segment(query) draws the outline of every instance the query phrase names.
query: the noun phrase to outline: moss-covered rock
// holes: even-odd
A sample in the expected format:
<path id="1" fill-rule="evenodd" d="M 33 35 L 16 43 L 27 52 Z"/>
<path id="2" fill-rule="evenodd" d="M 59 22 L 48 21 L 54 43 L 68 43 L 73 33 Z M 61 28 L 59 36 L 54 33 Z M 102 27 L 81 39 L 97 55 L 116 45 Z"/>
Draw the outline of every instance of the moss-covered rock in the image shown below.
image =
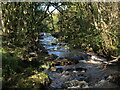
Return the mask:
<path id="1" fill-rule="evenodd" d="M 4 85 L 3 89 L 4 88 L 6 87 L 9 88 L 47 88 L 49 87 L 45 87 L 49 85 L 50 81 L 48 77 L 45 73 L 41 72 L 37 72 L 33 75 L 27 75 L 23 73 L 23 74 L 18 75 L 14 76 L 11 80 L 3 83 Z M 5 86 L 6 85 L 8 86 Z"/>

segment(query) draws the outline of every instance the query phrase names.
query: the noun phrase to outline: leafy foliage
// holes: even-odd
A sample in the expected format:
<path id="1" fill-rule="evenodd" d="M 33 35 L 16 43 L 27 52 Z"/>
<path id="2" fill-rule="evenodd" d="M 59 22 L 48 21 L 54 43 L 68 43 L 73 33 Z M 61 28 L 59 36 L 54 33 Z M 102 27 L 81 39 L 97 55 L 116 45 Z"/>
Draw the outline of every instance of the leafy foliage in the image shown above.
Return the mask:
<path id="1" fill-rule="evenodd" d="M 33 86 L 33 82 L 32 82 L 26 78 L 30 75 L 36 73 L 33 71 L 38 71 L 38 67 L 40 67 L 36 65 L 40 65 L 43 61 L 42 58 L 40 58 L 39 59 L 37 54 L 39 54 L 39 57 L 44 52 L 46 52 L 43 47 L 39 44 L 39 35 L 41 31 L 42 33 L 42 29 L 44 30 L 48 29 L 45 24 L 42 23 L 42 20 L 45 18 L 44 13 L 45 15 L 45 10 L 38 8 L 42 6 L 42 3 L 30 2 L 3 2 L 1 3 L 2 9 L 2 43 L 3 47 L 1 48 L 3 65 L 2 64 L 3 72 L 3 87 L 11 87 L 15 85 L 15 87 L 22 87 L 23 85 L 24 84 L 20 84 L 19 81 L 25 83 L 24 87 L 30 86 L 31 84 L 31 88 Z M 42 81 L 40 81 L 37 85 L 43 84 L 42 83 Z M 28 80 L 27 82 L 21 79 L 25 79 Z M 46 78 L 42 78 L 43 80 Z M 41 54 L 40 52 L 41 50 Z M 27 74 L 28 76 L 26 76 Z M 34 86 L 36 86 L 35 84 Z M 41 87 L 40 85 L 39 87 Z M 34 54 L 31 54 L 32 53 Z M 38 60 L 40 61 L 37 61 Z M 30 82 L 32 83 L 29 83 Z"/>
<path id="2" fill-rule="evenodd" d="M 46 26 L 42 24 L 41 19 L 43 18 L 44 12 L 42 9 L 38 9 L 39 6 L 43 4 L 42 3 L 26 2 L 8 2 L 6 3 L 2 3 L 2 17 L 3 37 L 3 44 L 4 48 L 8 49 L 15 52 L 14 53 L 18 52 L 17 53 L 17 55 L 21 55 L 21 58 L 25 58 L 27 54 L 26 52 L 33 52 L 39 49 L 44 49 L 39 45 L 38 47 L 39 39 L 38 41 L 39 35 L 39 34 L 42 30 L 41 29 L 45 27 Z M 43 26 L 45 26 L 44 27 L 40 27 Z"/>
<path id="3" fill-rule="evenodd" d="M 120 42 L 119 41 L 120 37 L 119 36 L 119 20 L 118 22 L 119 16 L 119 3 L 100 3 L 96 2 L 92 3 L 88 2 L 81 2 L 79 3 L 63 3 L 65 4 L 67 8 L 60 13 L 59 14 L 59 19 L 58 23 L 57 23 L 60 34 L 59 36 L 60 40 L 64 41 L 69 43 L 76 48 L 78 48 L 89 51 L 92 49 L 95 52 L 102 55 L 109 57 L 114 56 L 118 56 L 120 51 L 119 46 Z"/>
<path id="4" fill-rule="evenodd" d="M 43 64 L 46 56 L 45 57 L 46 51 L 43 46 L 39 44 L 39 37 L 40 32 L 48 32 L 55 33 L 56 35 L 61 41 L 66 42 L 70 44 L 69 47 L 65 47 L 68 48 L 75 48 L 80 49 L 83 51 L 93 51 L 101 55 L 106 56 L 109 58 L 113 56 L 118 56 L 120 52 L 120 34 L 119 29 L 120 29 L 119 25 L 120 7 L 120 3 L 118 2 L 113 3 L 113 2 L 102 3 L 96 2 L 93 3 L 89 2 L 77 2 L 79 3 L 71 2 L 62 2 L 58 3 L 50 2 L 1 2 L 2 12 L 2 17 L 1 21 L 2 25 L 2 30 L 1 32 L 0 30 L 0 35 L 2 35 L 2 43 L 3 47 L 1 49 L 0 47 L 0 52 L 2 52 L 3 62 L 3 85 L 7 87 L 7 86 L 12 87 L 29 87 L 30 85 L 30 88 L 34 87 L 38 87 L 42 86 L 41 83 L 43 84 L 47 83 L 43 80 L 47 79 L 47 81 L 49 81 L 47 76 L 43 73 L 41 72 L 37 72 L 42 68 L 49 68 L 50 66 L 46 64 L 46 65 Z M 49 9 L 52 5 L 54 7 L 59 11 L 54 13 L 54 10 L 50 12 Z M 35 65 L 41 65 L 42 64 L 44 65 L 36 67 L 38 66 Z M 20 83 L 25 83 L 24 85 Z M 15 76 L 12 78 L 10 77 Z M 39 78 L 42 77 L 42 79 Z M 37 75 L 32 75 L 35 74 Z M 0 29 L 1 30 L 1 26 Z"/>

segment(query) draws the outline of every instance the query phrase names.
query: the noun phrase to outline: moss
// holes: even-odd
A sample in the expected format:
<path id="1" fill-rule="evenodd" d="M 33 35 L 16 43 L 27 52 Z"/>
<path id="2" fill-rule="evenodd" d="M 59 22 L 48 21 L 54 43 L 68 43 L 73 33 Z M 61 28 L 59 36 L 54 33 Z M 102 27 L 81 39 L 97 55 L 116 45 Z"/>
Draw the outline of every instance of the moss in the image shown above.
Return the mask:
<path id="1" fill-rule="evenodd" d="M 39 73 L 38 73 L 27 78 L 30 80 L 34 80 L 32 81 L 38 82 L 43 84 L 47 81 L 44 81 L 48 79 L 48 77 L 45 73 L 41 72 Z"/>
<path id="2" fill-rule="evenodd" d="M 2 67 L 3 71 L 2 69 L 3 73 L 2 71 L 3 75 L 3 77 L 6 78 L 13 74 L 15 74 L 21 72 L 22 70 L 21 66 L 19 65 L 21 61 L 20 62 L 20 58 L 13 56 L 12 56 L 8 53 L 6 53 L 2 55 L 2 64 L 3 62 Z"/>
<path id="3" fill-rule="evenodd" d="M 12 86 L 11 84 L 10 88 L 42 88 L 42 86 L 46 87 L 44 86 L 49 84 L 49 79 L 47 75 L 45 73 L 41 72 L 37 72 L 36 74 L 26 77 L 25 74 L 23 74 L 19 76 L 18 75 L 15 79 L 14 77 L 14 85 L 12 82 Z M 15 82 L 16 82 L 16 83 L 15 84 Z"/>
<path id="4" fill-rule="evenodd" d="M 3 58 L 2 62 L 3 60 L 2 74 L 3 88 L 6 88 L 4 87 L 9 88 L 42 88 L 49 84 L 49 79 L 47 75 L 43 72 L 39 71 L 40 67 L 36 67 L 33 65 L 31 64 L 35 64 L 35 62 L 31 62 L 27 61 L 27 62 L 22 61 L 19 57 L 15 56 L 15 54 L 10 55 L 12 54 L 11 53 L 6 51 L 5 50 L 2 56 L 3 57 L 2 60 Z M 36 64 L 40 66 L 38 63 Z"/>

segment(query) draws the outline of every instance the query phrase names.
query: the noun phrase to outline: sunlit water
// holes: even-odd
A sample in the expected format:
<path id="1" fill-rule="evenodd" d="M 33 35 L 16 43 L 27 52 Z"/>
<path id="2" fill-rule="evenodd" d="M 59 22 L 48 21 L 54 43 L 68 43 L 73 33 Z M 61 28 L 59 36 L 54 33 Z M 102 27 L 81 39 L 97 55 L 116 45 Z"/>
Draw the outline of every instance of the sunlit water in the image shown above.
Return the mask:
<path id="1" fill-rule="evenodd" d="M 103 63 L 107 63 L 107 61 L 103 58 L 98 58 L 97 56 L 93 56 L 89 57 L 89 55 L 82 52 L 80 52 L 76 50 L 72 50 L 67 48 L 68 43 L 62 43 L 60 42 L 54 37 L 49 33 L 41 33 L 41 38 L 40 42 L 47 50 L 49 54 L 53 54 L 58 56 L 60 58 L 65 58 L 77 60 L 79 61 L 79 63 L 72 65 L 62 65 L 55 66 L 56 70 L 57 71 L 45 70 L 45 71 L 48 75 L 52 81 L 52 83 L 50 85 L 51 88 L 95 88 L 95 87 L 99 88 L 103 87 L 104 88 L 113 88 L 118 87 L 118 86 L 106 80 L 105 81 L 105 77 L 111 75 L 111 74 L 115 74 L 119 72 L 119 70 L 117 66 L 110 66 L 105 69 L 106 70 L 100 71 L 103 67 Z M 110 86 L 112 85 L 113 87 Z"/>

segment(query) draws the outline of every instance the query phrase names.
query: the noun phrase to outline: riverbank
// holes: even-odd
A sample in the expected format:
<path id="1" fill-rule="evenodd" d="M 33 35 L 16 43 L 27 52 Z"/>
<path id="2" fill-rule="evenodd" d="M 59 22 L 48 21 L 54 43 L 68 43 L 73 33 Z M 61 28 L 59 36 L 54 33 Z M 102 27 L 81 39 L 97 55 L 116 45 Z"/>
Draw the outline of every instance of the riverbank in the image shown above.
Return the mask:
<path id="1" fill-rule="evenodd" d="M 70 50 L 67 43 L 62 43 L 60 42 L 54 37 L 49 33 L 42 33 L 42 37 L 40 41 L 42 45 L 46 48 L 49 54 L 53 54 L 57 56 L 54 60 L 50 60 L 47 62 L 51 63 L 51 67 L 47 69 L 44 69 L 44 72 L 48 75 L 51 80 L 50 88 L 54 88 L 55 89 L 60 88 L 58 89 L 71 88 L 108 88 L 119 88 L 119 85 L 117 85 L 111 82 L 112 80 L 113 79 L 109 77 L 117 77 L 114 75 L 119 75 L 119 71 L 118 66 L 110 65 L 107 66 L 109 67 L 104 68 L 104 65 L 108 63 L 106 59 L 102 57 L 98 56 L 97 56 L 94 54 L 90 55 L 83 52 L 80 52 L 76 50 Z M 112 68 L 115 67 L 114 69 Z"/>

